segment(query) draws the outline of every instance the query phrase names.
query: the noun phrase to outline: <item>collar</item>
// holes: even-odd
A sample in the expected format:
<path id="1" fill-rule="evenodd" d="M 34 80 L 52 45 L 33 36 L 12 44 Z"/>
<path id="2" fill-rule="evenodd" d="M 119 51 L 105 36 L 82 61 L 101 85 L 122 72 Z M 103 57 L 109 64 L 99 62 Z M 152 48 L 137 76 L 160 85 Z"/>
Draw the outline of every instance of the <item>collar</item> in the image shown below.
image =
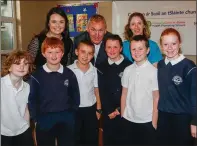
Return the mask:
<path id="1" fill-rule="evenodd" d="M 94 44 L 95 48 L 100 47 L 101 43 L 102 45 L 102 40 L 99 44 Z"/>
<path id="2" fill-rule="evenodd" d="M 79 69 L 80 71 L 80 69 L 77 65 L 77 61 L 79 60 L 75 60 L 73 64 L 74 69 Z M 87 72 L 92 71 L 94 67 L 91 62 L 89 62 L 89 66 L 90 66 L 88 70 L 87 71 Z"/>
<path id="3" fill-rule="evenodd" d="M 174 65 L 178 63 L 184 59 L 186 57 L 182 54 L 180 54 L 179 57 L 173 60 L 169 60 L 166 56 L 165 59 L 165 61 L 164 59 L 166 66 L 169 62 L 173 65 Z"/>
<path id="4" fill-rule="evenodd" d="M 135 67 L 139 69 L 142 68 L 146 67 L 149 63 L 149 61 L 147 59 L 143 64 L 139 66 L 139 65 L 136 64 L 136 62 L 134 62 Z"/>
<path id="5" fill-rule="evenodd" d="M 43 69 L 47 72 L 49 73 L 52 72 L 47 66 L 46 63 L 43 65 Z M 60 64 L 60 67 L 57 71 L 57 72 L 62 73 L 63 73 L 63 65 Z"/>
<path id="6" fill-rule="evenodd" d="M 10 75 L 8 73 L 5 77 L 4 75 L 4 80 L 6 85 L 9 86 L 13 86 L 11 87 L 15 88 L 12 83 L 11 80 Z M 21 90 L 25 87 L 27 86 L 25 85 L 23 79 L 21 85 L 18 90 L 19 91 Z"/>
<path id="7" fill-rule="evenodd" d="M 108 62 L 111 66 L 114 62 L 117 66 L 118 65 L 124 60 L 124 56 L 120 54 L 120 59 L 119 60 L 115 62 L 113 61 L 108 57 Z"/>

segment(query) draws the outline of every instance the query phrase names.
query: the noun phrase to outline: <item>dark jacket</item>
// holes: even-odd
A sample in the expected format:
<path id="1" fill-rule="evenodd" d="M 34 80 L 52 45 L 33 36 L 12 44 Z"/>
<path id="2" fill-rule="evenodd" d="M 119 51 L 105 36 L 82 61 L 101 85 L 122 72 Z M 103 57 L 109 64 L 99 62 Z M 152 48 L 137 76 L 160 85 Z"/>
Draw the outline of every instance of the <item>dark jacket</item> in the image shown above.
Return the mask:
<path id="1" fill-rule="evenodd" d="M 111 35 L 110 31 L 109 33 L 108 31 L 104 36 L 103 40 L 100 47 L 96 61 L 95 63 L 94 58 L 90 61 L 94 64 L 95 67 L 106 59 L 107 59 L 107 56 L 105 50 L 105 46 L 104 41 L 107 36 Z M 85 40 L 89 40 L 90 42 L 90 37 L 88 32 L 86 31 L 84 32 L 83 32 L 74 38 L 74 49 L 72 49 L 75 50 L 80 42 L 80 41 Z M 73 53 L 73 57 L 74 55 L 76 60 L 77 58 L 77 57 L 74 53 L 76 52 L 74 51 Z"/>

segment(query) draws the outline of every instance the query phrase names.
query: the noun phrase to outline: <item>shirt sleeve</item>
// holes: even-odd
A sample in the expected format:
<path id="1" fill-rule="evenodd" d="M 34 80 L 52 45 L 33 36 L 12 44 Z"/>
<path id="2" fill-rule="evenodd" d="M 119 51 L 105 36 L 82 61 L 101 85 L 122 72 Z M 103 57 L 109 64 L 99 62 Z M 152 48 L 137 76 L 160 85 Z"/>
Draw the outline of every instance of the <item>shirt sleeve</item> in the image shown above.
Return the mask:
<path id="1" fill-rule="evenodd" d="M 37 52 L 39 48 L 39 41 L 37 37 L 34 37 L 30 42 L 28 46 L 27 50 L 32 56 L 34 60 L 35 60 L 37 53 Z"/>
<path id="2" fill-rule="evenodd" d="M 152 91 L 158 90 L 158 84 L 157 71 L 159 70 L 156 69 L 153 74 L 152 79 Z"/>
<path id="3" fill-rule="evenodd" d="M 129 82 L 128 77 L 129 79 L 129 75 L 128 68 L 125 68 L 124 73 L 123 71 L 123 75 L 121 79 L 121 83 L 123 87 L 128 88 Z"/>
<path id="4" fill-rule="evenodd" d="M 94 69 L 94 75 L 95 73 L 94 82 L 94 87 L 98 87 L 98 76 L 97 71 L 98 70 Z"/>

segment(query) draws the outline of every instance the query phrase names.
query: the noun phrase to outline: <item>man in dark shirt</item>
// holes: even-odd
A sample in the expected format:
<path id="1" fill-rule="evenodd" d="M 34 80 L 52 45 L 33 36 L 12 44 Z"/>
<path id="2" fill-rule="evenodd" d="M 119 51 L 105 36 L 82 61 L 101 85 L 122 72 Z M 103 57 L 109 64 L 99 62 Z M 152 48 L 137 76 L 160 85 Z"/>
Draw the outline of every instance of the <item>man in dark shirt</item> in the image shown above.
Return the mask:
<path id="1" fill-rule="evenodd" d="M 104 47 L 104 41 L 107 36 L 111 35 L 111 33 L 107 31 L 107 26 L 105 18 L 101 15 L 97 14 L 94 14 L 89 20 L 87 27 L 87 31 L 84 32 L 80 34 L 74 38 L 74 50 L 76 49 L 78 45 L 81 40 L 90 40 L 95 46 L 95 50 L 94 57 L 91 61 L 94 65 L 95 66 L 96 66 L 106 59 L 107 59 L 107 56 Z M 73 53 L 74 55 L 74 52 Z"/>

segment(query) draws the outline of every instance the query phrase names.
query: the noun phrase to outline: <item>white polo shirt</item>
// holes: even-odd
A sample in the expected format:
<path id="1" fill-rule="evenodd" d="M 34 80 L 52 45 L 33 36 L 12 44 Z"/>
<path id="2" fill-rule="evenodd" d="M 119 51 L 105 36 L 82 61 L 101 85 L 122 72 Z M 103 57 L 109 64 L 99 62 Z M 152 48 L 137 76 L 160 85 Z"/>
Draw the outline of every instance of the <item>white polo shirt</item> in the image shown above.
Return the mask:
<path id="1" fill-rule="evenodd" d="M 26 105 L 27 105 L 30 88 L 28 83 L 27 85 L 23 80 L 22 83 L 18 90 L 12 85 L 11 80 L 9 74 L 1 78 L 1 135 L 8 136 L 15 136 L 20 134 L 27 130 L 29 127 L 29 121 L 26 121 L 24 118 Z"/>
<path id="2" fill-rule="evenodd" d="M 137 123 L 144 123 L 152 121 L 153 102 L 153 98 L 152 91 L 158 90 L 157 71 L 157 69 L 147 60 L 145 63 L 140 66 L 138 66 L 135 62 L 131 65 L 125 68 L 122 79 L 122 86 L 129 89 L 128 90 L 128 91 L 126 99 L 126 106 L 123 115 L 124 118 L 132 122 Z"/>
<path id="3" fill-rule="evenodd" d="M 97 70 L 92 64 L 93 63 L 89 63 L 90 67 L 85 73 L 78 68 L 77 63 L 76 65 L 77 60 L 75 60 L 75 61 L 72 65 L 66 66 L 69 68 L 74 72 L 77 78 L 78 83 L 79 87 L 80 95 L 80 103 L 79 107 L 89 107 L 95 104 L 96 102 L 96 97 L 94 92 L 94 88 L 97 87 L 98 87 L 98 83 Z"/>

